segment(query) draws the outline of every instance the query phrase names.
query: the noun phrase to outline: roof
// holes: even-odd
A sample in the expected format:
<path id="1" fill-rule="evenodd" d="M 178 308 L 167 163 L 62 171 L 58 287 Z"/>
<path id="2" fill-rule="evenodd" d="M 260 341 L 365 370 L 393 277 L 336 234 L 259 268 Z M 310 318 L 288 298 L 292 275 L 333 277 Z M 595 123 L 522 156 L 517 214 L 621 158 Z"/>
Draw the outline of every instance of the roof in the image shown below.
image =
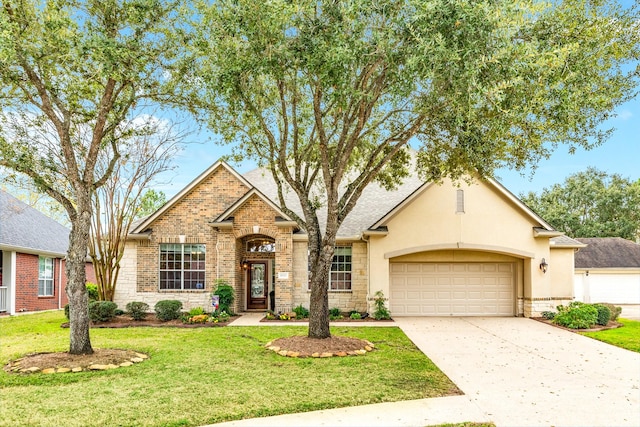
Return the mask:
<path id="1" fill-rule="evenodd" d="M 338 238 L 359 237 L 365 230 L 376 229 L 385 225 L 385 220 L 392 216 L 428 188 L 432 183 L 423 181 L 412 168 L 412 172 L 395 190 L 389 191 L 374 181 L 365 188 L 353 209 L 345 219 L 338 232 Z M 246 180 L 256 187 L 265 195 L 275 202 L 279 202 L 276 186 L 270 172 L 263 169 L 255 169 L 243 175 Z M 546 222 L 497 181 L 492 178 L 485 181 L 510 200 L 534 221 L 540 224 L 544 230 L 552 231 L 553 227 Z M 302 217 L 302 210 L 296 195 L 293 191 L 287 191 L 285 195 L 285 201 L 288 207 Z M 318 216 L 321 227 L 326 223 L 326 210 L 317 210 Z"/>
<path id="2" fill-rule="evenodd" d="M 0 248 L 7 250 L 47 255 L 65 256 L 68 248 L 70 230 L 59 223 L 0 189 Z"/>
<path id="3" fill-rule="evenodd" d="M 575 254 L 575 268 L 640 268 L 640 245 L 628 240 L 617 237 L 609 237 L 605 238 L 576 238 L 579 242 L 588 245 Z"/>
<path id="4" fill-rule="evenodd" d="M 587 245 L 575 239 L 569 237 L 565 235 L 554 237 L 550 238 L 550 244 L 551 248 L 583 248 L 587 246 Z"/>

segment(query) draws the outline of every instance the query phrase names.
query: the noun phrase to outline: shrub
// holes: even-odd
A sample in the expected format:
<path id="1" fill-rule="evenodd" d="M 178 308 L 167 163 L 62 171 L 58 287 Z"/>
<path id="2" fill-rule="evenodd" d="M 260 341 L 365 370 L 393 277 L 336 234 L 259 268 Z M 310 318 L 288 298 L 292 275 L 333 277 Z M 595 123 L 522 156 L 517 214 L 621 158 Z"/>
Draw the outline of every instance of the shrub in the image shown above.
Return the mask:
<path id="1" fill-rule="evenodd" d="M 362 316 L 361 315 L 359 312 L 355 311 L 356 312 L 351 312 L 350 316 L 348 316 L 352 319 L 356 320 L 361 319 Z"/>
<path id="2" fill-rule="evenodd" d="M 337 318 L 341 317 L 341 312 L 340 308 L 334 307 L 329 310 L 329 314 L 330 316 L 339 317 Z"/>
<path id="3" fill-rule="evenodd" d="M 297 305 L 293 310 L 293 311 L 296 315 L 296 318 L 308 318 L 309 316 L 309 310 L 301 305 Z"/>
<path id="4" fill-rule="evenodd" d="M 598 315 L 597 309 L 591 305 L 575 301 L 566 306 L 558 306 L 558 312 L 554 319 L 555 323 L 568 328 L 575 329 L 587 329 L 596 323 Z"/>
<path id="5" fill-rule="evenodd" d="M 189 310 L 189 316 L 200 316 L 204 314 L 205 314 L 204 309 L 201 307 L 196 307 Z"/>
<path id="6" fill-rule="evenodd" d="M 98 285 L 94 283 L 90 282 L 87 282 L 86 285 L 87 292 L 88 294 L 89 302 L 99 300 L 99 298 Z"/>
<path id="7" fill-rule="evenodd" d="M 547 319 L 548 320 L 553 320 L 556 316 L 556 312 L 552 311 L 543 311 L 541 314 L 543 318 Z"/>
<path id="8" fill-rule="evenodd" d="M 181 302 L 177 300 L 162 300 L 155 303 L 154 309 L 159 320 L 163 321 L 167 321 L 174 320 L 180 318 L 182 306 Z"/>
<path id="9" fill-rule="evenodd" d="M 149 305 L 143 302 L 139 302 L 133 301 L 135 302 L 130 302 L 126 305 L 126 309 L 133 319 L 137 321 L 144 320 L 146 316 L 149 309 Z"/>
<path id="10" fill-rule="evenodd" d="M 210 317 L 206 314 L 200 314 L 198 315 L 190 316 L 188 320 L 188 323 L 192 324 L 197 323 L 206 323 L 209 318 Z"/>
<path id="11" fill-rule="evenodd" d="M 622 307 L 613 305 L 614 304 L 606 303 L 598 303 L 601 305 L 608 307 L 610 311 L 610 320 L 613 321 L 617 321 L 618 318 L 622 311 Z"/>
<path id="12" fill-rule="evenodd" d="M 373 295 L 375 295 L 374 302 L 375 309 L 374 314 L 374 318 L 377 320 L 388 320 L 392 318 L 389 311 L 384 304 L 386 299 L 382 291 L 378 291 Z"/>
<path id="13" fill-rule="evenodd" d="M 217 295 L 219 298 L 219 306 L 218 311 L 220 312 L 225 311 L 226 313 L 233 314 L 232 305 L 235 299 L 234 291 L 233 287 L 230 286 L 226 280 L 222 279 L 218 279 L 216 282 L 216 288 L 212 294 L 213 295 Z"/>
<path id="14" fill-rule="evenodd" d="M 606 306 L 602 304 L 594 304 L 592 305 L 597 311 L 597 319 L 596 323 L 601 326 L 606 326 L 608 323 L 611 317 L 611 310 Z"/>
<path id="15" fill-rule="evenodd" d="M 89 317 L 91 321 L 98 322 L 106 322 L 112 319 L 116 316 L 117 305 L 110 301 L 94 301 L 89 304 Z"/>
<path id="16" fill-rule="evenodd" d="M 64 307 L 64 314 L 67 320 L 70 320 L 69 304 L 66 304 Z"/>

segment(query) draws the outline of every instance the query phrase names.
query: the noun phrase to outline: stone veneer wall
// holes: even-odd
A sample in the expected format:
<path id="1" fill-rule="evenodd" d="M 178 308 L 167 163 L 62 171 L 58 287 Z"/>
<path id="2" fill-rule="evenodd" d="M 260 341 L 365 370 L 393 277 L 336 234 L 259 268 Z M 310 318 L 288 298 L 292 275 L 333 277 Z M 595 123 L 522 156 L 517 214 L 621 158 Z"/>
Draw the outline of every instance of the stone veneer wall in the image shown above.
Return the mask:
<path id="1" fill-rule="evenodd" d="M 352 287 L 351 291 L 329 291 L 329 308 L 337 307 L 346 312 L 353 310 L 363 311 L 367 311 L 368 276 L 367 253 L 367 246 L 366 242 L 352 242 Z M 294 281 L 293 306 L 302 305 L 309 309 L 310 293 L 308 286 L 308 276 L 307 241 L 296 241 L 294 244 L 294 254 L 293 258 L 294 268 Z"/>
<path id="2" fill-rule="evenodd" d="M 524 297 L 524 317 L 540 317 L 543 311 L 557 311 L 556 308 L 559 305 L 567 305 L 574 300 L 572 297 L 536 298 L 528 298 Z"/>

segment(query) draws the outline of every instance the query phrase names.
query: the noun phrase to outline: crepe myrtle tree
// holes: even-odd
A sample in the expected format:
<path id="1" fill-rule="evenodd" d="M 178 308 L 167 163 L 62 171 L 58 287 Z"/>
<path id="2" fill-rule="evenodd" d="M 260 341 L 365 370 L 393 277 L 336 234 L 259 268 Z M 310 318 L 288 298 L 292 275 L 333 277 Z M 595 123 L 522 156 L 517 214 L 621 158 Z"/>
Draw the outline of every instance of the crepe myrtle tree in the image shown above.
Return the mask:
<path id="1" fill-rule="evenodd" d="M 120 141 L 134 138 L 136 129 L 122 124 L 130 121 L 143 107 L 146 100 L 160 101 L 169 98 L 162 84 L 173 77 L 166 67 L 180 50 L 174 43 L 180 33 L 172 28 L 179 3 L 155 0 L 15 1 L 7 0 L 0 4 L 0 165 L 29 177 L 38 189 L 63 205 L 71 224 L 66 270 L 68 281 L 66 288 L 70 307 L 70 354 L 89 354 L 93 352 L 90 340 L 85 268 L 92 214 L 92 198 L 96 190 L 108 180 L 120 158 Z M 98 171 L 96 165 L 100 154 L 109 147 L 110 157 L 104 168 Z"/>
<path id="2" fill-rule="evenodd" d="M 193 111 L 202 114 L 224 143 L 233 144 L 236 159 L 250 158 L 269 170 L 277 184 L 280 207 L 308 233 L 311 275 L 309 338 L 329 338 L 328 283 L 337 232 L 368 184 L 375 181 L 390 189 L 407 176 L 411 161 L 410 146 L 417 150 L 415 165 L 425 179 L 462 178 L 471 174 L 490 176 L 496 168 L 506 165 L 522 169 L 549 155 L 559 144 L 587 148 L 604 142 L 607 132 L 598 126 L 612 114 L 614 108 L 634 96 L 638 73 L 627 66 L 638 58 L 638 8 L 623 9 L 614 1 L 571 1 L 551 2 L 527 1 L 375 0 L 327 1 L 309 0 L 224 0 L 199 3 L 192 25 L 190 72 Z M 300 211 L 286 201 L 287 192 L 294 193 L 300 205 Z M 318 211 L 326 212 L 326 221 L 320 221 Z"/>

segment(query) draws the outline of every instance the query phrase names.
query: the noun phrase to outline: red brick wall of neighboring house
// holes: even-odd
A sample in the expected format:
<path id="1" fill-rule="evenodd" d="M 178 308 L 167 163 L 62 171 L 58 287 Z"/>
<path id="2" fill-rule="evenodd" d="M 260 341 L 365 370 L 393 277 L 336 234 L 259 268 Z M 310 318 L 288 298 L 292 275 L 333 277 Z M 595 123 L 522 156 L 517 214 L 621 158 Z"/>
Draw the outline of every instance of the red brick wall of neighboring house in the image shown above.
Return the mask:
<path id="1" fill-rule="evenodd" d="M 59 258 L 54 258 L 53 263 L 54 268 L 53 287 L 53 296 L 38 296 L 38 270 L 39 256 L 30 254 L 16 253 L 16 312 L 33 311 L 37 311 L 62 308 L 68 303 L 68 299 L 65 289 L 67 284 L 66 265 L 66 261 Z M 92 263 L 86 263 L 85 269 L 86 273 L 86 281 L 95 283 L 96 279 Z"/>

